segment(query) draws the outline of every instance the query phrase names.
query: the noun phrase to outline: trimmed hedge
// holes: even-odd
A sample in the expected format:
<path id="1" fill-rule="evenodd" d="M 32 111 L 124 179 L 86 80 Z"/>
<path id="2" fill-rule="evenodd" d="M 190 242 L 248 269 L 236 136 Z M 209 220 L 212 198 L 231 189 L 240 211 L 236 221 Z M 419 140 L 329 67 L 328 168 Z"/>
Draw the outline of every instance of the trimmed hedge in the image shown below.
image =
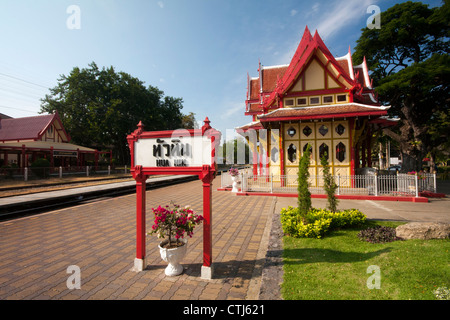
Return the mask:
<path id="1" fill-rule="evenodd" d="M 313 238 L 321 238 L 328 232 L 335 229 L 356 226 L 364 224 L 367 218 L 362 212 L 356 209 L 350 209 L 334 212 L 324 209 L 312 209 L 307 213 L 306 218 L 307 223 L 303 222 L 298 208 L 290 206 L 286 209 L 285 207 L 281 211 L 281 220 L 283 231 L 287 235 L 298 238 L 302 237 Z"/>

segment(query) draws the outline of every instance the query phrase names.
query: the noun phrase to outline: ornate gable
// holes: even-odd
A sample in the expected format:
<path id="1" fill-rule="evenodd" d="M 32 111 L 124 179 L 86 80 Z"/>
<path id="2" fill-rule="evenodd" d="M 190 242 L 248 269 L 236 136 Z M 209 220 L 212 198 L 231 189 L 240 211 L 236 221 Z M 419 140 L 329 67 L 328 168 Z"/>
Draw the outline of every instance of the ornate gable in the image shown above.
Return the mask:
<path id="1" fill-rule="evenodd" d="M 248 78 L 248 88 L 246 104 L 246 114 L 251 115 L 263 114 L 279 108 L 288 107 L 298 107 L 340 103 L 358 102 L 373 105 L 378 103 L 369 78 L 367 66 L 364 62 L 358 66 L 353 67 L 350 48 L 348 53 L 343 57 L 335 58 L 330 52 L 317 32 L 312 36 L 307 26 L 301 40 L 289 65 L 266 67 L 262 67 L 260 62 L 258 71 L 259 76 L 255 78 Z"/>

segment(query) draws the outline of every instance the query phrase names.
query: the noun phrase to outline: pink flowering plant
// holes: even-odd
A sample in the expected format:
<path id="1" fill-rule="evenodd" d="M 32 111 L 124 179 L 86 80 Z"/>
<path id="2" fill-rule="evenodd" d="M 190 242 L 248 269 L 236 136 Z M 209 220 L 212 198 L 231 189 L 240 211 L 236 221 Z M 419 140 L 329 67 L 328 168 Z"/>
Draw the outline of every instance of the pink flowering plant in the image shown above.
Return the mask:
<path id="1" fill-rule="evenodd" d="M 158 238 L 168 238 L 168 246 L 179 246 L 182 244 L 179 240 L 185 237 L 185 235 L 192 237 L 194 228 L 203 221 L 203 216 L 198 214 L 188 206 L 182 208 L 178 205 L 172 204 L 172 207 L 168 206 L 155 208 L 152 208 L 155 218 L 152 230 L 147 234 L 157 234 Z"/>
<path id="2" fill-rule="evenodd" d="M 230 168 L 229 171 L 228 171 L 231 176 L 238 176 L 239 174 L 239 173 L 238 169 L 234 168 Z"/>
<path id="3" fill-rule="evenodd" d="M 407 173 L 409 174 L 407 175 L 417 175 L 418 179 L 420 180 L 424 180 L 425 178 L 425 176 L 421 174 L 421 172 L 412 171 Z"/>

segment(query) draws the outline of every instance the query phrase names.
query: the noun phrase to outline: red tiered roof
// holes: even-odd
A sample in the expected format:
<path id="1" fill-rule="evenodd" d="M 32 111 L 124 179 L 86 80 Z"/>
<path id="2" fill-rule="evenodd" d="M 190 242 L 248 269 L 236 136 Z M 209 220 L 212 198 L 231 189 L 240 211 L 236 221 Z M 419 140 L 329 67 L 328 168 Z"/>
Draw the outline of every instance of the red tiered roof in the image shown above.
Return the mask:
<path id="1" fill-rule="evenodd" d="M 341 117 L 364 116 L 383 116 L 387 114 L 387 110 L 390 107 L 382 107 L 372 106 L 356 103 L 349 103 L 347 104 L 328 105 L 311 107 L 287 108 L 280 108 L 266 114 L 259 115 L 258 118 L 261 122 L 290 120 L 293 118 L 300 120 L 313 119 L 325 119 Z"/>
<path id="2" fill-rule="evenodd" d="M 300 74 L 304 71 L 308 64 L 315 55 L 319 54 L 322 59 L 326 60 L 325 68 L 330 68 L 330 64 L 338 74 L 336 79 L 345 84 L 345 90 L 351 94 L 351 102 L 354 102 L 371 105 L 380 105 L 377 100 L 374 94 L 369 77 L 367 65 L 365 59 L 361 65 L 357 66 L 353 66 L 350 49 L 347 55 L 338 58 L 334 58 L 317 32 L 312 36 L 307 26 L 295 53 L 289 65 L 276 66 L 270 67 L 263 67 L 259 64 L 259 76 L 255 78 L 248 78 L 248 88 L 246 104 L 246 115 L 260 115 L 269 112 L 282 106 L 281 100 L 295 84 Z"/>

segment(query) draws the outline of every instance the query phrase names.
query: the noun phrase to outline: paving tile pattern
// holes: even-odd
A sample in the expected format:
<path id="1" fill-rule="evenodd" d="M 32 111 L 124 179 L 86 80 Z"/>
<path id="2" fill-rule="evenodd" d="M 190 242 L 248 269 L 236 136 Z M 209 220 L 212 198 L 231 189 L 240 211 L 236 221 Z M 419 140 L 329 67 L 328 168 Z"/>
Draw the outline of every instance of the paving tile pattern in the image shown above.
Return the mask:
<path id="1" fill-rule="evenodd" d="M 267 245 L 267 222 L 271 219 L 275 197 L 245 197 L 226 192 L 213 191 L 212 211 L 214 280 L 200 279 L 202 260 L 202 227 L 197 227 L 193 237 L 189 239 L 187 255 L 183 261 L 184 273 L 176 277 L 168 277 L 163 273 L 166 263 L 162 261 L 157 250 L 158 240 L 155 235 L 147 238 L 147 269 L 142 272 L 131 272 L 135 255 L 135 194 L 94 202 L 30 217 L 0 223 L 0 300 L 29 300 L 33 299 L 54 300 L 137 300 L 162 300 L 178 299 L 182 300 L 249 299 L 259 299 L 259 288 Z M 172 201 L 181 205 L 189 205 L 201 214 L 202 208 L 202 188 L 200 180 L 147 191 L 147 230 L 151 227 L 153 220 L 152 207 L 168 204 Z M 67 282 L 72 275 L 67 269 L 72 264 L 81 269 L 81 289 L 68 289 Z"/>

